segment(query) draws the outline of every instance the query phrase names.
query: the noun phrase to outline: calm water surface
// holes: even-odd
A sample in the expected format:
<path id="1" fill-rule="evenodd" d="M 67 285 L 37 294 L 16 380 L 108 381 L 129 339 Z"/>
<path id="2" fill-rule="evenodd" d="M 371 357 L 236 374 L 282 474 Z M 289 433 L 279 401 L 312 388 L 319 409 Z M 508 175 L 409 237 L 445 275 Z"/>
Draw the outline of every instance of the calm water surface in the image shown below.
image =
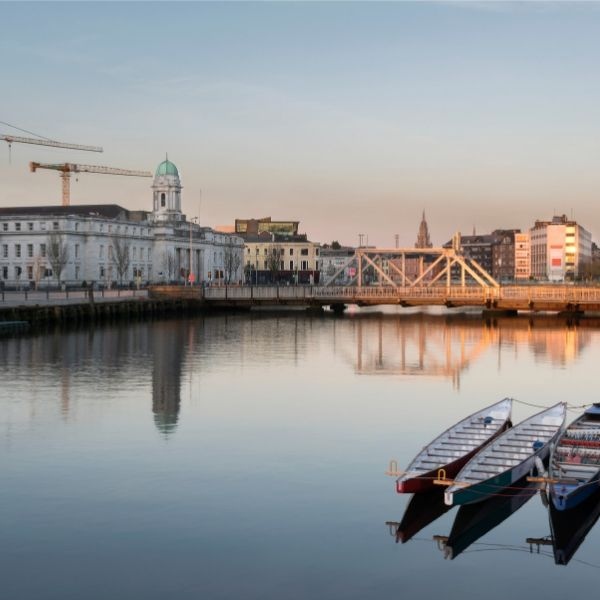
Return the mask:
<path id="1" fill-rule="evenodd" d="M 410 498 L 395 494 L 394 480 L 383 475 L 392 457 L 403 466 L 439 432 L 466 415 L 505 396 L 547 407 L 559 401 L 581 404 L 596 400 L 600 351 L 600 322 L 570 326 L 553 319 L 509 319 L 485 324 L 480 318 L 398 313 L 350 314 L 341 319 L 290 314 L 223 316 L 108 327 L 0 341 L 0 520 L 4 540 L 0 548 L 0 597 L 10 599 L 221 599 L 388 598 L 393 597 L 506 598 L 508 590 L 529 589 L 535 598 L 597 591 L 600 574 L 600 526 L 591 529 L 566 567 L 555 565 L 552 546 L 544 545 L 530 553 L 527 537 L 542 538 L 551 534 L 548 515 L 538 495 L 459 515 L 453 508 L 403 542 L 395 535 Z M 432 538 L 463 527 L 461 553 L 450 561 Z M 435 516 L 435 498 L 430 506 L 413 506 L 412 527 Z M 513 416 L 516 422 L 538 410 L 516 403 Z M 585 524 L 567 524 L 567 530 L 586 530 Z"/>

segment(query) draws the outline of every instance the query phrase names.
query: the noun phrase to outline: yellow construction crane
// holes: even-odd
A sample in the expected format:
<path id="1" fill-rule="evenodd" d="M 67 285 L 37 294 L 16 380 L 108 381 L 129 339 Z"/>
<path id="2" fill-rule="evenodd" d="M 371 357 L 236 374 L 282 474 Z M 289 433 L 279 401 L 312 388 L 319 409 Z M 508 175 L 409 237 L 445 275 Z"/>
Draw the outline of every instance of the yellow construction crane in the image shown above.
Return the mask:
<path id="1" fill-rule="evenodd" d="M 76 164 L 72 163 L 49 164 L 45 164 L 34 162 L 30 162 L 30 171 L 35 173 L 37 169 L 47 169 L 59 171 L 62 179 L 62 206 L 70 206 L 70 181 L 71 173 L 90 173 L 144 177 L 152 177 L 152 173 L 148 171 L 128 170 L 102 166 Z"/>

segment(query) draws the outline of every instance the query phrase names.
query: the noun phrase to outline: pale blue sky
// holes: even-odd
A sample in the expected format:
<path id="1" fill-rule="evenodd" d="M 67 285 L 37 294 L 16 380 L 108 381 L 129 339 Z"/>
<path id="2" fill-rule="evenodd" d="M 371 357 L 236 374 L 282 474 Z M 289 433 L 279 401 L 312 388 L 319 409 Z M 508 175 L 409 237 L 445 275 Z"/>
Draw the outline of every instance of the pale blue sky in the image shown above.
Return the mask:
<path id="1" fill-rule="evenodd" d="M 6 146 L 0 146 L 0 205 L 58 203 L 60 196 L 59 176 L 49 172 L 27 173 L 27 161 L 57 162 L 68 161 L 153 170 L 166 151 L 180 169 L 184 186 L 184 211 L 210 225 L 232 223 L 235 217 L 267 216 L 298 219 L 311 238 L 355 243 L 359 232 L 369 234 L 369 242 L 391 246 L 396 232 L 404 244 L 414 244 L 421 210 L 426 209 L 434 243 L 444 243 L 455 230 L 484 232 L 496 227 L 530 227 L 535 219 L 570 211 L 596 236 L 600 234 L 600 213 L 595 209 L 600 189 L 600 5 L 533 3 L 133 3 L 0 3 L 0 119 L 53 138 L 105 146 L 104 155 L 14 145 L 11 167 Z M 73 186 L 73 203 L 116 202 L 130 208 L 150 208 L 150 180 L 84 175 Z"/>

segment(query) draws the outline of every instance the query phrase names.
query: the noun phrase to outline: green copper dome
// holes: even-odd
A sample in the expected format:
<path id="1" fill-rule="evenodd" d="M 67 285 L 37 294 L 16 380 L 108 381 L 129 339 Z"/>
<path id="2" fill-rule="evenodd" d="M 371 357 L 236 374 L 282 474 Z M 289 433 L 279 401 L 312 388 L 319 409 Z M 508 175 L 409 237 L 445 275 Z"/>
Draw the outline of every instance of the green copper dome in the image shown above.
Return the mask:
<path id="1" fill-rule="evenodd" d="M 171 175 L 179 177 L 179 174 L 177 168 L 173 163 L 167 159 L 160 163 L 157 168 L 155 174 L 156 176 L 167 175 Z"/>

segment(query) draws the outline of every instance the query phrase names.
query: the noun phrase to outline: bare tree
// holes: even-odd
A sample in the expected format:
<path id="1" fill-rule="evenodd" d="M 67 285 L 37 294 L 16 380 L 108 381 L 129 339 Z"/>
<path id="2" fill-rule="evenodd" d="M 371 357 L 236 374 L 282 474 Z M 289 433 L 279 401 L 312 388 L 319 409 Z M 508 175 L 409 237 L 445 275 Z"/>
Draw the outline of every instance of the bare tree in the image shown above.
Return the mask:
<path id="1" fill-rule="evenodd" d="M 54 277 L 60 284 L 61 276 L 68 259 L 68 248 L 64 236 L 55 232 L 48 234 L 47 241 L 47 258 L 52 268 Z"/>
<path id="2" fill-rule="evenodd" d="M 112 260 L 117 270 L 120 284 L 122 285 L 124 276 L 127 272 L 130 265 L 130 243 L 119 237 L 113 237 L 112 240 L 113 247 Z"/>
<path id="3" fill-rule="evenodd" d="M 277 276 L 281 269 L 282 258 L 283 252 L 283 248 L 278 244 L 272 244 L 268 249 L 267 255 L 265 260 L 267 269 L 270 271 L 271 279 L 272 284 L 277 280 Z"/>
<path id="4" fill-rule="evenodd" d="M 242 261 L 241 253 L 241 249 L 234 245 L 233 240 L 229 239 L 228 245 L 225 247 L 224 256 L 224 264 L 226 276 L 228 282 L 237 279 L 237 274 Z"/>
<path id="5" fill-rule="evenodd" d="M 33 264 L 33 275 L 35 283 L 36 289 L 38 288 L 42 277 L 44 276 L 46 267 L 46 259 L 41 256 L 40 254 L 36 254 Z"/>
<path id="6" fill-rule="evenodd" d="M 166 250 L 163 256 L 163 270 L 167 275 L 167 279 L 170 283 L 175 277 L 176 267 L 176 261 L 173 252 Z"/>

